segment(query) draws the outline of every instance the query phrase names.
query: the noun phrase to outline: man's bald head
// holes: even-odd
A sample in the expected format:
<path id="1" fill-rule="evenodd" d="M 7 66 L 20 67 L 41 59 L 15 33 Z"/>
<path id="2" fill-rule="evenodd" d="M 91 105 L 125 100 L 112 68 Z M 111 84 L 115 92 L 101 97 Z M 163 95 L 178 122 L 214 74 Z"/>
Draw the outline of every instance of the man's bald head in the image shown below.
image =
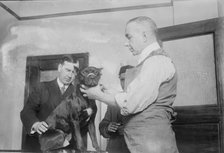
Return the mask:
<path id="1" fill-rule="evenodd" d="M 127 24 L 134 23 L 138 24 L 142 29 L 146 31 L 148 30 L 157 32 L 157 26 L 154 21 L 150 18 L 145 16 L 141 16 L 134 18 L 128 21 Z"/>
<path id="2" fill-rule="evenodd" d="M 134 24 L 137 31 L 145 33 L 148 35 L 152 36 L 151 37 L 155 36 L 156 39 L 157 37 L 157 26 L 155 22 L 150 18 L 145 16 L 140 16 L 135 18 L 134 18 L 128 21 L 127 24 L 127 25 L 132 24 Z"/>
<path id="3" fill-rule="evenodd" d="M 134 56 L 138 55 L 148 46 L 153 43 L 158 42 L 162 47 L 162 41 L 159 39 L 157 31 L 157 27 L 155 23 L 151 18 L 145 16 L 141 16 L 132 19 L 128 21 L 126 27 L 125 31 L 125 35 L 128 41 L 125 44 L 126 48 L 127 46 L 131 52 Z"/>

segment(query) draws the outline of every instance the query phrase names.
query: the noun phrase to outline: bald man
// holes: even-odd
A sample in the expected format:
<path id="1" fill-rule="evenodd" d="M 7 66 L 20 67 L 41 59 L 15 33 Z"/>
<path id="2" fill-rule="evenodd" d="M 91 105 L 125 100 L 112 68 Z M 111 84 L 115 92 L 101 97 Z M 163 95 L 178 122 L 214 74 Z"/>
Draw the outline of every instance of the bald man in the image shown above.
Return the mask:
<path id="1" fill-rule="evenodd" d="M 178 148 L 177 150 L 175 135 L 171 124 L 176 114 L 172 106 L 176 96 L 177 82 L 177 76 L 175 67 L 172 61 L 165 51 L 162 49 L 161 41 L 158 36 L 157 27 L 154 21 L 148 17 L 144 16 L 140 16 L 132 19 L 127 22 L 125 31 L 125 35 L 128 41 L 127 41 L 126 45 L 134 56 L 138 56 L 137 64 L 135 68 L 126 71 L 125 88 L 124 92 L 110 93 L 106 93 L 102 91 L 100 86 L 89 88 L 82 86 L 82 92 L 91 99 L 96 99 L 108 105 L 117 106 L 121 109 L 121 114 L 130 118 L 125 122 L 124 132 L 125 140 L 131 153 L 178 153 Z"/>

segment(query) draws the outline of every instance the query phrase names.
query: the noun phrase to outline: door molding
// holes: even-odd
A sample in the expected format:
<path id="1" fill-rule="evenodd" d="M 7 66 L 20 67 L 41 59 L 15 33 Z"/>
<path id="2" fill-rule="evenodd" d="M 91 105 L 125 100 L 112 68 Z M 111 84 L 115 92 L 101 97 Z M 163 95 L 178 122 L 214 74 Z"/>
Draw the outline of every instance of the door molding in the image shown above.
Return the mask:
<path id="1" fill-rule="evenodd" d="M 224 118 L 223 114 L 224 110 L 224 42 L 224 18 L 215 18 L 213 19 L 205 20 L 196 22 L 166 27 L 158 29 L 159 34 L 160 38 L 164 41 L 168 41 L 185 38 L 197 36 L 201 36 L 209 34 L 212 34 L 214 43 L 214 49 L 215 69 L 216 81 L 217 101 L 217 105 L 211 105 L 189 106 L 181 106 L 175 107 L 176 112 L 177 110 L 178 116 L 176 122 L 174 122 L 174 130 L 176 126 L 178 128 L 182 125 L 198 124 L 210 123 L 216 125 L 217 123 L 217 127 L 215 126 L 213 127 L 217 128 L 218 138 L 219 142 L 218 143 L 219 148 L 217 149 L 220 153 L 224 152 Z M 209 152 L 209 149 L 213 148 L 207 148 L 207 150 L 203 150 L 203 152 Z"/>

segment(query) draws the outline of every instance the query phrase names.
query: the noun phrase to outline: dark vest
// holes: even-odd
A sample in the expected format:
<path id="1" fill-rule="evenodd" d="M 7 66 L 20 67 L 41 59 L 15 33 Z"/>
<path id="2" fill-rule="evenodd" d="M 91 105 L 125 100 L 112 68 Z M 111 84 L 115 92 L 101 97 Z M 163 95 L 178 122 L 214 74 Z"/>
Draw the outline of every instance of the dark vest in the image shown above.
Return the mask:
<path id="1" fill-rule="evenodd" d="M 169 80 L 165 82 L 162 82 L 159 88 L 157 99 L 141 112 L 138 113 L 127 117 L 124 122 L 126 122 L 126 127 L 130 126 L 143 125 L 147 122 L 151 124 L 158 123 L 163 123 L 172 122 L 174 119 L 176 115 L 172 106 L 176 96 L 177 84 L 177 76 L 176 71 L 174 75 L 170 80 Z M 154 51 L 143 61 L 134 68 L 126 71 L 127 78 L 125 78 L 125 83 L 126 87 L 139 73 L 145 61 L 148 60 L 153 56 L 165 56 L 169 58 L 167 54 L 161 49 Z"/>

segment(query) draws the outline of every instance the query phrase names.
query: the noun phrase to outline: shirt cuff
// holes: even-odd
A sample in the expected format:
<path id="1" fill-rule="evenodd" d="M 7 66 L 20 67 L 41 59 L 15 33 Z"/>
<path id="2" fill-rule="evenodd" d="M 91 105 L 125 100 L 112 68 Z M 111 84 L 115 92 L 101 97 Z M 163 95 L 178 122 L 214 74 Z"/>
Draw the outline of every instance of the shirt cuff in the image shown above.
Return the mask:
<path id="1" fill-rule="evenodd" d="M 36 132 L 34 128 L 38 123 L 39 122 L 35 122 L 32 126 L 31 129 L 30 134 L 34 134 Z"/>
<path id="2" fill-rule="evenodd" d="M 127 94 L 124 92 L 122 92 L 115 95 L 115 100 L 121 111 L 121 114 L 125 116 L 129 115 L 130 114 L 127 108 Z"/>

